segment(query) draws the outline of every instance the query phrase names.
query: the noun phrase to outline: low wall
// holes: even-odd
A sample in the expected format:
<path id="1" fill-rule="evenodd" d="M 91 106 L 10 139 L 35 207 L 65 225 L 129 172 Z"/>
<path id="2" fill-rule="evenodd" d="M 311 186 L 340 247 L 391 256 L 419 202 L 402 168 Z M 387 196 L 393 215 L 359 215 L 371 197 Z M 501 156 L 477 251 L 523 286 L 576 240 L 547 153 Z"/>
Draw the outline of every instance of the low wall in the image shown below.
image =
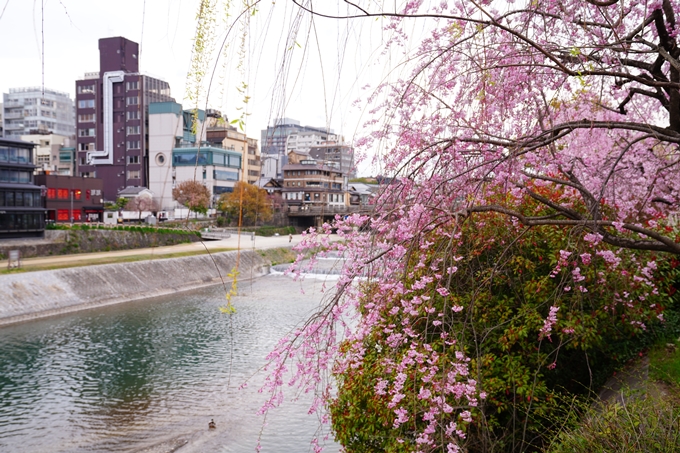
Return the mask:
<path id="1" fill-rule="evenodd" d="M 49 316 L 188 290 L 221 282 L 220 275 L 224 278 L 236 266 L 237 252 L 223 252 L 210 255 L 204 255 L 127 263 L 122 263 L 4 275 L 0 276 L 0 325 L 26 321 Z M 269 262 L 256 252 L 240 251 L 239 280 L 261 276 L 269 272 Z"/>

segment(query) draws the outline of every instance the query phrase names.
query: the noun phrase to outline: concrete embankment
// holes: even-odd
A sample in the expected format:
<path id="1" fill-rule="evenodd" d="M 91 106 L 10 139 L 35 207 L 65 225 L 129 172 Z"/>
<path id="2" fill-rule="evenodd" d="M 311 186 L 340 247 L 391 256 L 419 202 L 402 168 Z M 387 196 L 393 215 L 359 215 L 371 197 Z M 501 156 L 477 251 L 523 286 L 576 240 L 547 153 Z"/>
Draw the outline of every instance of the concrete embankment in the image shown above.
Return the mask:
<path id="1" fill-rule="evenodd" d="M 91 308 L 162 295 L 196 288 L 222 282 L 220 276 L 225 280 L 236 264 L 237 252 L 225 252 L 213 254 L 178 258 L 42 271 L 0 276 L 0 325 L 19 322 Z M 255 251 L 241 251 L 239 265 L 239 280 L 261 276 L 269 272 L 269 262 Z"/>

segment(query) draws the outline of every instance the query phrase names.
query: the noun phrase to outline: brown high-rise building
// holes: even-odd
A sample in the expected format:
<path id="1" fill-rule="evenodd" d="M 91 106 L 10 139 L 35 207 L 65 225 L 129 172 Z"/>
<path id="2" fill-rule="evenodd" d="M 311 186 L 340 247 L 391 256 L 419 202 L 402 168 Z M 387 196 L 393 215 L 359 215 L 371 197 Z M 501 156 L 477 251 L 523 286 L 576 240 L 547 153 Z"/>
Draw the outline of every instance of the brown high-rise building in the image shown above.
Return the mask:
<path id="1" fill-rule="evenodd" d="M 139 44 L 121 37 L 99 39 L 100 65 L 99 72 L 86 73 L 83 79 L 76 81 L 76 131 L 78 175 L 86 177 L 98 177 L 104 181 L 103 198 L 108 201 L 114 201 L 119 191 L 129 186 L 148 187 L 148 132 L 146 127 L 149 103 L 175 101 L 170 95 L 170 88 L 167 82 L 139 73 Z"/>

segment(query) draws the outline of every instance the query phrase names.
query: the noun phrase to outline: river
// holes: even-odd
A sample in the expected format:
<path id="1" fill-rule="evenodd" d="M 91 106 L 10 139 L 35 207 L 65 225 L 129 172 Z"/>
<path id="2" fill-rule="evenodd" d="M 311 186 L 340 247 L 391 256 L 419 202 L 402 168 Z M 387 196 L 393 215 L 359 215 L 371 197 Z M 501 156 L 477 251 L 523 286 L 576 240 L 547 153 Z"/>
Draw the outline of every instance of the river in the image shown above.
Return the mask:
<path id="1" fill-rule="evenodd" d="M 310 442 L 320 426 L 317 416 L 307 414 L 309 400 L 285 404 L 264 418 L 255 414 L 266 396 L 257 392 L 264 377 L 258 370 L 278 339 L 305 319 L 320 303 L 323 280 L 311 278 L 299 283 L 284 275 L 271 275 L 249 282 L 240 283 L 233 303 L 237 311 L 232 316 L 221 313 L 218 308 L 226 302 L 222 286 L 102 308 L 0 328 L 0 451 L 28 453 L 125 452 L 152 453 L 239 452 L 254 451 L 260 437 L 263 452 L 302 452 L 310 450 Z M 339 446 L 329 440 L 324 451 L 337 453 Z M 209 431 L 208 423 L 213 418 L 218 428 Z M 238 387 L 245 381 L 249 382 L 245 390 Z"/>

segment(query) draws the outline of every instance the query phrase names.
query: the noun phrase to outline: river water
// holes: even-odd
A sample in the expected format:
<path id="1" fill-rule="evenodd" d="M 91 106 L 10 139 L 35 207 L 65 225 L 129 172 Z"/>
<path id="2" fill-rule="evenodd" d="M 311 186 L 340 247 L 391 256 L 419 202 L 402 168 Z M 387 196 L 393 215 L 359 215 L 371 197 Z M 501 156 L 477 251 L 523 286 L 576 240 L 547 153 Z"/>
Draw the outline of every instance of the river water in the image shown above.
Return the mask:
<path id="1" fill-rule="evenodd" d="M 129 452 L 152 453 L 237 452 L 254 451 L 260 437 L 263 452 L 302 452 L 310 450 L 310 443 L 320 426 L 317 415 L 307 415 L 309 400 L 302 399 L 279 408 L 264 419 L 255 414 L 266 396 L 257 392 L 264 376 L 257 372 L 277 340 L 305 319 L 320 303 L 323 280 L 309 278 L 299 283 L 284 275 L 270 275 L 250 282 L 241 282 L 233 302 L 237 312 L 231 316 L 221 313 L 217 307 L 225 304 L 224 287 L 215 286 L 192 292 L 135 302 L 0 328 L 0 452 Z M 340 448 L 330 440 L 324 451 L 337 452 Z M 208 431 L 208 421 L 215 420 L 218 429 Z M 250 382 L 244 390 L 238 387 L 245 381 Z"/>

